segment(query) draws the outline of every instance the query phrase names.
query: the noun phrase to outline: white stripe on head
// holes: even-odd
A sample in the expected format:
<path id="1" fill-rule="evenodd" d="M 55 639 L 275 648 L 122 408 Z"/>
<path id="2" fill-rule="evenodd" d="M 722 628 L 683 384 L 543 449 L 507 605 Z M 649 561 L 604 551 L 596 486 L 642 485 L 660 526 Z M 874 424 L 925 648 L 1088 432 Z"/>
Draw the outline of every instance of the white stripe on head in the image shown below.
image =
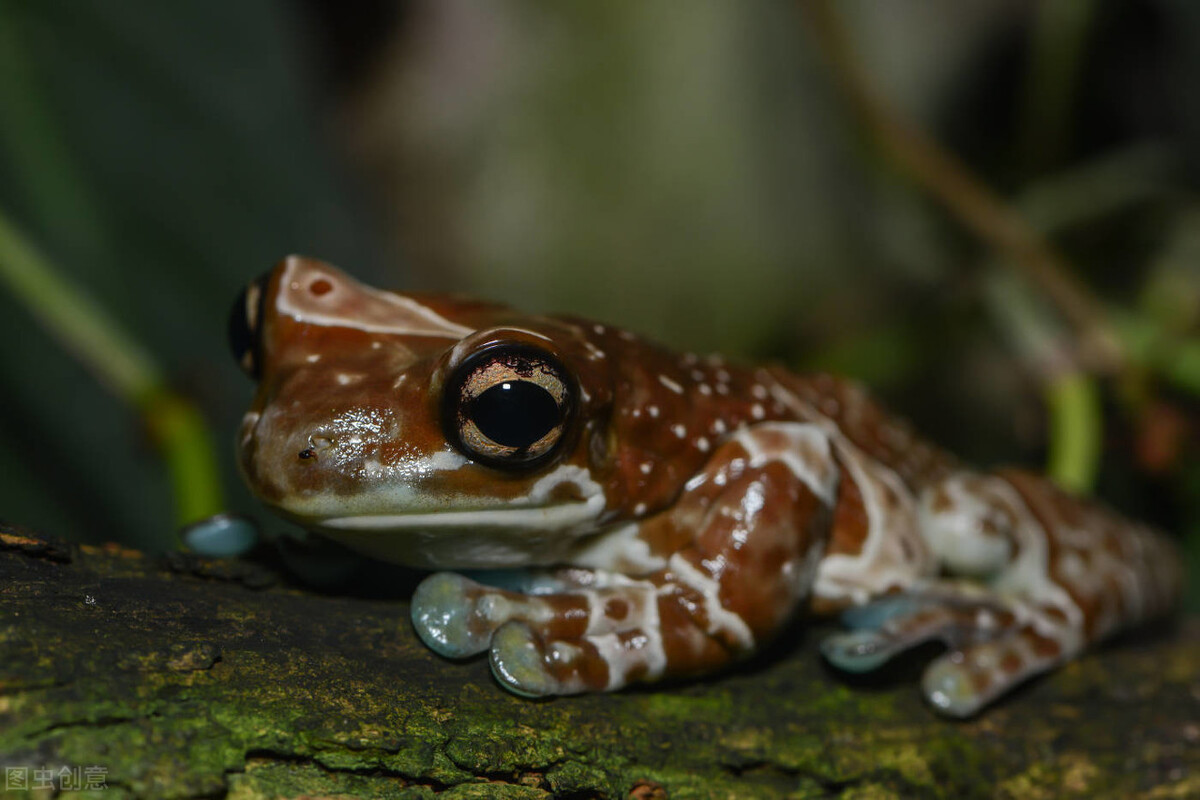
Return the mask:
<path id="1" fill-rule="evenodd" d="M 291 255 L 286 261 L 276 302 L 277 311 L 302 323 L 324 326 L 349 328 L 367 332 L 460 339 L 472 333 L 473 329 L 448 321 L 429 308 L 406 296 L 369 287 L 322 263 Z"/>

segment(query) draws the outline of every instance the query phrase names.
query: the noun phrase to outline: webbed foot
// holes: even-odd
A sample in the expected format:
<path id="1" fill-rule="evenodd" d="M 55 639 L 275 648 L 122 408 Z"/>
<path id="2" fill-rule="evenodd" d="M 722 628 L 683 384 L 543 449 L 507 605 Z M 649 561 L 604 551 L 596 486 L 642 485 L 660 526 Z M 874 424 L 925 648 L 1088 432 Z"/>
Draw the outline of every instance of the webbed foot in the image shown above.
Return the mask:
<path id="1" fill-rule="evenodd" d="M 1080 648 L 1079 638 L 1057 613 L 1018 602 L 1006 602 L 986 592 L 949 587 L 889 596 L 845 613 L 845 621 L 852 630 L 827 637 L 820 646 L 827 661 L 847 672 L 861 673 L 875 670 L 894 657 L 929 641 L 942 641 L 950 650 L 927 665 L 922 677 L 922 692 L 929 703 L 941 713 L 955 717 L 968 717 L 1021 682 L 1062 662 Z"/>

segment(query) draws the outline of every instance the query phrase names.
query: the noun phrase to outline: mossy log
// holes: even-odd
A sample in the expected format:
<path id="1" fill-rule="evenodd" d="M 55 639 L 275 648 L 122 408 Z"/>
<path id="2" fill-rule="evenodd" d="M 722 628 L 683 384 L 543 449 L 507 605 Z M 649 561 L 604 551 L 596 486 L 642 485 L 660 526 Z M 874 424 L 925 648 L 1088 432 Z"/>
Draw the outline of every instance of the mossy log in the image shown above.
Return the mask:
<path id="1" fill-rule="evenodd" d="M 1116 643 L 1036 682 L 967 723 L 940 719 L 919 700 L 912 665 L 902 665 L 880 684 L 852 684 L 822 666 L 814 648 L 820 631 L 790 635 L 789 643 L 738 670 L 707 680 L 615 694 L 534 702 L 509 696 L 491 680 L 484 660 L 450 663 L 428 652 L 414 636 L 403 601 L 323 594 L 290 587 L 264 566 L 181 557 L 156 558 L 116 547 L 95 548 L 53 544 L 8 527 L 0 532 L 0 765 L 31 771 L 99 767 L 108 788 L 62 794 L 83 797 L 222 798 L 297 797 L 447 798 L 1044 797 L 1200 797 L 1200 620 L 1191 619 Z M 10 796 L 40 796 L 10 787 Z"/>

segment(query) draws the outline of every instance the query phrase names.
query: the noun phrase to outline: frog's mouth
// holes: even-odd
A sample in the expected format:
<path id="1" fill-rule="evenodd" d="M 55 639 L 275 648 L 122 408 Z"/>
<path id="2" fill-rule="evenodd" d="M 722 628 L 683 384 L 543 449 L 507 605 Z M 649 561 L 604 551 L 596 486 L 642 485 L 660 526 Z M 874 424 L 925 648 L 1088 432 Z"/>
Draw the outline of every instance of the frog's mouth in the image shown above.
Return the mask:
<path id="1" fill-rule="evenodd" d="M 362 515 L 333 517 L 315 521 L 315 525 L 325 531 L 393 531 L 419 529 L 482 529 L 497 528 L 522 530 L 561 531 L 569 530 L 594 521 L 605 506 L 603 494 L 597 494 L 581 502 L 562 503 L 541 507 L 495 508 L 474 510 Z"/>
<path id="2" fill-rule="evenodd" d="M 485 568 L 547 564 L 560 561 L 572 544 L 595 531 L 607 501 L 601 486 L 581 467 L 564 465 L 538 480 L 523 496 L 508 499 L 415 497 L 402 486 L 390 491 L 384 486 L 351 498 L 316 497 L 287 499 L 275 507 L 301 525 L 373 557 L 410 566 L 433 568 Z M 563 484 L 571 484 L 576 499 L 566 500 L 555 490 Z"/>

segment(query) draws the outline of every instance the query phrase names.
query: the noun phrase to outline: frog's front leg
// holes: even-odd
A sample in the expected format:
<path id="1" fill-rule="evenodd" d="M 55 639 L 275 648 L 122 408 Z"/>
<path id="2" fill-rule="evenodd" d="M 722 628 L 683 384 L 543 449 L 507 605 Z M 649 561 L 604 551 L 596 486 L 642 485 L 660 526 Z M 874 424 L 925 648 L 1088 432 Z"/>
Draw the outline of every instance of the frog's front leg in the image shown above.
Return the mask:
<path id="1" fill-rule="evenodd" d="M 1170 544 L 1156 533 L 1122 519 L 1097 504 L 1063 493 L 1038 476 L 1011 471 L 992 475 L 958 472 L 931 485 L 920 497 L 921 532 L 949 577 L 919 582 L 906 591 L 848 611 L 843 620 L 854 630 L 828 638 L 821 647 L 828 660 L 855 673 L 874 669 L 893 656 L 926 641 L 941 640 L 950 650 L 926 667 L 922 688 L 929 702 L 944 713 L 964 718 L 1025 680 L 1076 656 L 1086 645 L 1171 607 L 1180 586 Z"/>
<path id="2" fill-rule="evenodd" d="M 634 682 L 710 671 L 749 653 L 783 624 L 807 596 L 829 529 L 838 473 L 826 433 L 816 426 L 797 423 L 765 423 L 739 432 L 715 451 L 706 468 L 689 482 L 673 507 L 650 518 L 619 527 L 580 552 L 576 561 L 583 567 L 555 574 L 562 590 L 540 595 L 494 589 L 445 572 L 430 577 L 419 587 L 413 602 L 413 619 L 419 634 L 436 651 L 456 657 L 488 649 L 494 674 L 507 689 L 522 695 L 549 695 L 615 689 Z"/>

